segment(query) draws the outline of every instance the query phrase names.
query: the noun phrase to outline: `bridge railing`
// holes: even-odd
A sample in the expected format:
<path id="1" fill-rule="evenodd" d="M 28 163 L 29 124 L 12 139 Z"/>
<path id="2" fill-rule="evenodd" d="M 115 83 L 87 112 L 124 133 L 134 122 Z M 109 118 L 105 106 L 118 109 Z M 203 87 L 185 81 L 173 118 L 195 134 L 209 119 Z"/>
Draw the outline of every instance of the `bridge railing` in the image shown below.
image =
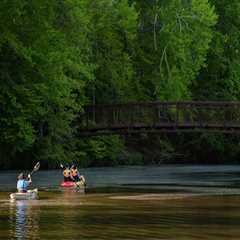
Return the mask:
<path id="1" fill-rule="evenodd" d="M 194 129 L 205 128 L 227 129 L 240 127 L 240 102 L 186 102 L 162 102 L 121 104 L 107 105 L 95 105 L 86 107 L 85 112 L 81 117 L 81 127 L 86 131 L 94 131 L 109 130 L 113 131 L 119 129 L 162 129 L 190 128 Z"/>

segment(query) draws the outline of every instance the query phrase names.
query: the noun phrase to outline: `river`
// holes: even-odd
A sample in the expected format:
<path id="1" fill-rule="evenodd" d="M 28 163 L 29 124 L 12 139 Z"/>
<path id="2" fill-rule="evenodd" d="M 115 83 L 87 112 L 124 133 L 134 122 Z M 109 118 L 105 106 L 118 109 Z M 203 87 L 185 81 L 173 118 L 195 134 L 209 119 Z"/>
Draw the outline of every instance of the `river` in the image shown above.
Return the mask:
<path id="1" fill-rule="evenodd" d="M 151 239 L 185 239 L 189 240 L 202 239 L 220 240 L 225 239 L 240 239 L 240 166 L 225 165 L 209 166 L 164 165 L 160 166 L 104 168 L 93 168 L 81 170 L 87 180 L 86 194 L 72 190 L 63 190 L 59 186 L 62 179 L 60 171 L 39 171 L 33 175 L 34 187 L 39 187 L 39 200 L 10 202 L 9 193 L 15 190 L 17 171 L 0 171 L 0 239 L 41 239 L 45 240 L 54 239 L 75 240 L 80 239 Z"/>

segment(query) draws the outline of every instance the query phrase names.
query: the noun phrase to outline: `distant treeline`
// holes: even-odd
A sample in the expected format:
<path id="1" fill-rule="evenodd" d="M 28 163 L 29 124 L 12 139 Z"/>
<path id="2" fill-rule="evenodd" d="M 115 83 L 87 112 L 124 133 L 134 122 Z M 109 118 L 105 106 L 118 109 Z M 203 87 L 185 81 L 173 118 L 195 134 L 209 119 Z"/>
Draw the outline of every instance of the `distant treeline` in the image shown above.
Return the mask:
<path id="1" fill-rule="evenodd" d="M 84 166 L 105 166 L 125 164 L 149 164 L 177 162 L 209 163 L 238 161 L 240 154 L 240 142 L 238 137 L 212 134 L 160 135 L 143 135 L 128 137 L 113 136 L 82 139 L 76 136 L 78 129 L 74 121 L 86 104 L 165 100 L 240 100 L 240 0 L 69 0 L 58 0 L 54 1 L 44 0 L 20 0 L 16 1 L 0 0 L 0 7 L 0 162 L 0 168 L 20 168 L 32 166 L 33 162 L 41 161 L 44 167 L 56 167 L 61 162 L 74 162 Z"/>

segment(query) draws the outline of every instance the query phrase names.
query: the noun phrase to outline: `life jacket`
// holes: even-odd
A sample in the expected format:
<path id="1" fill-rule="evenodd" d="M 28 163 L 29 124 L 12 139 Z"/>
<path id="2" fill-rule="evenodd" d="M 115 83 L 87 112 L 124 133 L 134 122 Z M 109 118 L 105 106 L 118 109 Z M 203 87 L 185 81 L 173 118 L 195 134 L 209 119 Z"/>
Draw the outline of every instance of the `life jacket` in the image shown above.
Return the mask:
<path id="1" fill-rule="evenodd" d="M 70 177 L 70 170 L 69 169 L 65 169 L 63 172 L 63 176 L 67 178 Z"/>
<path id="2" fill-rule="evenodd" d="M 17 187 L 18 191 L 22 192 L 26 192 L 29 185 L 29 182 L 24 179 L 20 179 L 22 180 L 18 180 L 17 185 Z"/>
<path id="3" fill-rule="evenodd" d="M 79 176 L 78 175 L 78 170 L 76 169 L 71 169 L 71 173 L 73 177 Z"/>

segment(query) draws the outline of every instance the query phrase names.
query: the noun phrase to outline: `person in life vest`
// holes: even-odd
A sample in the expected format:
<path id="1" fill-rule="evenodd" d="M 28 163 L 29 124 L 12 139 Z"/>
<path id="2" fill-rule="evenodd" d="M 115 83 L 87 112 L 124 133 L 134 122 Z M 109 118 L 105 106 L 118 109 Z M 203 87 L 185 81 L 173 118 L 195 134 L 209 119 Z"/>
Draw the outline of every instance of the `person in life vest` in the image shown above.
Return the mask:
<path id="1" fill-rule="evenodd" d="M 22 173 L 20 173 L 17 179 L 18 179 L 17 184 L 17 188 L 18 192 L 23 193 L 27 192 L 27 189 L 32 182 L 30 173 L 27 177 L 25 177 L 27 176 Z"/>
<path id="2" fill-rule="evenodd" d="M 83 175 L 82 176 L 75 165 L 74 164 L 71 168 L 71 175 L 72 179 L 76 182 L 78 182 L 82 181 L 83 185 L 85 183 L 85 179 Z"/>
<path id="3" fill-rule="evenodd" d="M 73 181 L 72 177 L 71 176 L 71 172 L 69 168 L 70 167 L 65 167 L 63 171 L 64 181 L 65 182 L 69 181 Z"/>
<path id="4" fill-rule="evenodd" d="M 79 181 L 80 179 L 80 174 L 76 166 L 74 164 L 71 168 L 71 176 L 74 181 Z"/>

